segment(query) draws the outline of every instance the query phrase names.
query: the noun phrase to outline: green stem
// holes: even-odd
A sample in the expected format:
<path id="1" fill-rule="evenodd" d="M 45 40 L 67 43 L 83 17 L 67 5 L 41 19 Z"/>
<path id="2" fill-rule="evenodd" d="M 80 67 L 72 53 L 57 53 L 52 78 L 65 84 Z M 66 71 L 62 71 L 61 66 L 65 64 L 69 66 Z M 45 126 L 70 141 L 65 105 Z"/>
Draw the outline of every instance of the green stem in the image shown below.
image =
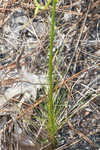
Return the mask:
<path id="1" fill-rule="evenodd" d="M 53 99 L 53 85 L 52 87 L 53 83 L 53 79 L 52 77 L 53 67 L 52 63 L 53 55 L 53 51 L 52 53 L 53 49 L 54 34 L 55 15 L 56 1 L 57 0 L 53 0 L 53 6 L 52 15 L 51 26 L 50 39 L 50 43 L 49 58 L 49 83 L 50 85 L 49 90 L 49 94 L 48 109 L 48 117 L 49 121 L 48 119 L 49 126 L 49 130 L 51 142 L 54 144 L 55 142 L 54 136 L 55 132 L 55 123 L 54 114 L 53 110 L 54 112 Z"/>

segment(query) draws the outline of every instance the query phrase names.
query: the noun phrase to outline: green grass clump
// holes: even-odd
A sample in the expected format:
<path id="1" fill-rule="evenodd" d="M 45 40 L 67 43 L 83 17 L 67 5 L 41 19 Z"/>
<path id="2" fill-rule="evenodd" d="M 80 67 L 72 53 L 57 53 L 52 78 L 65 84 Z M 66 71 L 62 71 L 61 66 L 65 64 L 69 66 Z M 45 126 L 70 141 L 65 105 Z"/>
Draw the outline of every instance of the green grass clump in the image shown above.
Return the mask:
<path id="1" fill-rule="evenodd" d="M 57 105 L 58 101 L 56 104 L 54 103 L 53 94 L 53 67 L 52 63 L 53 57 L 53 51 L 52 53 L 53 49 L 54 33 L 55 17 L 55 12 L 57 0 L 53 0 L 52 16 L 51 23 L 50 39 L 50 43 L 49 56 L 49 70 L 48 68 L 49 72 L 49 94 L 47 103 L 45 103 L 47 108 L 46 107 L 46 111 L 48 115 L 47 114 L 47 119 L 46 123 L 47 129 L 49 135 L 50 141 L 52 144 L 53 148 L 54 148 L 56 144 L 55 135 L 57 131 L 57 130 L 59 127 L 57 125 L 57 114 L 59 114 L 60 110 L 55 112 L 56 108 L 58 107 Z M 37 1 L 38 0 L 34 0 L 35 5 L 36 7 L 35 11 L 35 15 L 37 15 L 39 9 L 43 9 L 43 10 L 47 9 L 47 8 L 51 2 L 51 0 L 50 0 L 46 3 L 44 7 L 41 6 Z"/>

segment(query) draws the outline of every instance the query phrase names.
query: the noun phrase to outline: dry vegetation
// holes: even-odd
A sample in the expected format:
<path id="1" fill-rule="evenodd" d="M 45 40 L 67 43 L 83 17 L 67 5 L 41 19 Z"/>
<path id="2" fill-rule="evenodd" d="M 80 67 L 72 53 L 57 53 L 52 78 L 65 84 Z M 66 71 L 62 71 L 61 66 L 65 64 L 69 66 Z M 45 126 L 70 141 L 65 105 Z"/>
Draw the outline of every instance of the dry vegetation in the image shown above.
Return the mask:
<path id="1" fill-rule="evenodd" d="M 49 141 L 49 137 L 46 129 L 44 125 L 47 111 L 47 108 L 45 108 L 46 98 L 48 94 L 48 74 L 49 48 L 50 20 L 52 9 L 52 3 L 47 10 L 40 10 L 36 18 L 34 18 L 34 10 L 35 8 L 33 0 L 0 0 L 0 130 L 1 150 L 24 150 L 31 149 L 39 150 L 41 146 L 43 150 L 47 149 L 47 150 L 51 149 Z M 58 115 L 57 120 L 57 124 L 62 123 L 58 131 L 55 136 L 57 140 L 57 145 L 56 150 L 78 150 L 85 149 L 91 150 L 93 149 L 100 150 L 100 38 L 100 0 L 59 0 L 56 9 L 55 30 L 55 34 L 53 54 L 53 59 L 54 97 L 54 102 L 57 105 L 55 111 Z M 60 107 L 60 111 L 57 112 L 58 107 Z M 31 141 L 31 144 L 27 143 L 26 141 Z M 40 3 L 44 6 L 44 1 Z M 32 146 L 34 142 L 36 146 Z M 17 147 L 18 143 L 20 147 Z"/>

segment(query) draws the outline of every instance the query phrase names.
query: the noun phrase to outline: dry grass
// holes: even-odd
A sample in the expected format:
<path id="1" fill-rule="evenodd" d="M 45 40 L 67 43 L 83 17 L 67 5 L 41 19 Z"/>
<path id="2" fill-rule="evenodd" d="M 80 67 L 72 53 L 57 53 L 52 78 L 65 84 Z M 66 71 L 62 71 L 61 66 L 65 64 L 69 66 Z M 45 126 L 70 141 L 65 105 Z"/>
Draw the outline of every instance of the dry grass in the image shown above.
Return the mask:
<path id="1" fill-rule="evenodd" d="M 69 129 L 73 130 L 76 135 L 77 133 L 80 139 L 74 137 L 67 143 L 58 149 L 70 148 L 70 146 L 74 145 L 82 139 L 87 141 L 92 147 L 96 147 L 95 142 L 90 138 L 89 133 L 93 135 L 99 132 L 99 121 L 98 117 L 100 113 L 99 105 L 100 89 L 100 67 L 99 54 L 100 39 L 100 22 L 99 24 L 100 15 L 99 10 L 100 2 L 99 0 L 88 3 L 84 0 L 77 1 L 75 0 L 66 1 L 60 0 L 57 6 L 56 11 L 55 37 L 53 53 L 53 59 L 54 97 L 55 102 L 57 105 L 55 111 L 59 117 L 58 118 L 57 123 L 62 122 L 62 124 L 59 128 L 63 129 L 63 124 L 68 123 Z M 47 140 L 43 139 L 46 129 L 44 128 L 43 121 L 45 122 L 46 114 L 47 110 L 44 107 L 48 93 L 45 89 L 40 91 L 40 82 L 37 86 L 37 82 L 34 84 L 29 80 L 25 78 L 23 81 L 22 73 L 20 69 L 18 71 L 18 64 L 25 69 L 28 75 L 42 75 L 48 78 L 48 73 L 49 49 L 49 34 L 51 10 L 51 6 L 45 11 L 40 11 L 38 16 L 34 20 L 34 9 L 35 7 L 33 1 L 29 0 L 17 1 L 13 1 L 13 4 L 10 0 L 8 1 L 1 1 L 0 14 L 1 19 L 0 22 L 0 73 L 1 78 L 0 83 L 0 101 L 1 99 L 0 107 L 1 121 L 3 116 L 5 116 L 9 119 L 6 122 L 7 126 L 2 126 L 1 129 L 0 134 L 2 133 L 12 126 L 18 124 L 21 126 L 22 134 L 24 133 L 34 141 L 31 142 L 40 142 L 42 146 L 47 144 L 49 141 L 48 135 L 46 136 Z M 84 117 L 87 117 L 91 112 L 95 115 L 92 119 L 90 114 L 90 124 L 82 128 L 80 125 Z M 25 21 L 23 25 L 21 21 L 12 19 L 13 15 L 20 18 L 24 16 Z M 29 90 L 24 88 L 24 92 L 20 90 L 22 85 L 26 84 L 33 87 Z M 4 88 L 8 88 L 8 90 L 13 91 L 12 89 L 18 89 L 16 93 L 10 93 Z M 17 33 L 17 27 L 19 27 L 20 31 L 18 36 L 14 31 L 14 29 Z M 95 125 L 92 123 L 94 119 L 97 124 L 95 131 L 94 132 Z M 24 51 L 20 58 L 20 55 L 24 46 Z M 35 90 L 35 96 L 32 92 L 32 88 Z M 45 83 L 45 87 L 47 87 L 49 83 Z M 60 107 L 60 111 L 57 112 L 58 107 Z M 59 138 L 58 133 L 57 138 L 59 144 Z M 16 27 L 13 29 L 14 24 L 16 24 Z M 41 28 L 41 32 L 37 31 Z M 23 14 L 20 13 L 23 9 Z M 37 95 L 37 88 L 39 93 Z M 86 120 L 86 122 L 88 123 L 89 120 Z M 91 133 L 89 128 L 92 129 Z M 21 23 L 17 24 L 17 21 Z M 43 87 L 43 82 L 41 86 Z M 7 27 L 10 26 L 10 29 Z M 69 122 L 66 120 L 69 119 Z"/>

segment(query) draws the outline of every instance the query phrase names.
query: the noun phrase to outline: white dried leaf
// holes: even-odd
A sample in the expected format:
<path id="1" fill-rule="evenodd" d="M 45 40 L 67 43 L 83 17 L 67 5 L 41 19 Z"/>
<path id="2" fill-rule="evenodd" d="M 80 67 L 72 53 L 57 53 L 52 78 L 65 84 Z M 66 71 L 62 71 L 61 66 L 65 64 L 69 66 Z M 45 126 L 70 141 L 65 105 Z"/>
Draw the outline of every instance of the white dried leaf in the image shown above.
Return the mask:
<path id="1" fill-rule="evenodd" d="M 14 84 L 14 86 L 10 88 L 5 91 L 5 96 L 7 97 L 7 101 L 8 100 L 15 96 L 26 92 L 26 93 L 30 93 L 30 95 L 32 95 L 35 100 L 37 93 L 37 89 L 39 89 L 45 86 L 46 86 L 46 87 L 48 91 L 48 81 L 45 75 L 35 75 L 26 71 L 27 70 L 23 69 L 20 75 L 20 80 L 22 80 L 22 83 L 18 83 L 16 87 Z"/>

